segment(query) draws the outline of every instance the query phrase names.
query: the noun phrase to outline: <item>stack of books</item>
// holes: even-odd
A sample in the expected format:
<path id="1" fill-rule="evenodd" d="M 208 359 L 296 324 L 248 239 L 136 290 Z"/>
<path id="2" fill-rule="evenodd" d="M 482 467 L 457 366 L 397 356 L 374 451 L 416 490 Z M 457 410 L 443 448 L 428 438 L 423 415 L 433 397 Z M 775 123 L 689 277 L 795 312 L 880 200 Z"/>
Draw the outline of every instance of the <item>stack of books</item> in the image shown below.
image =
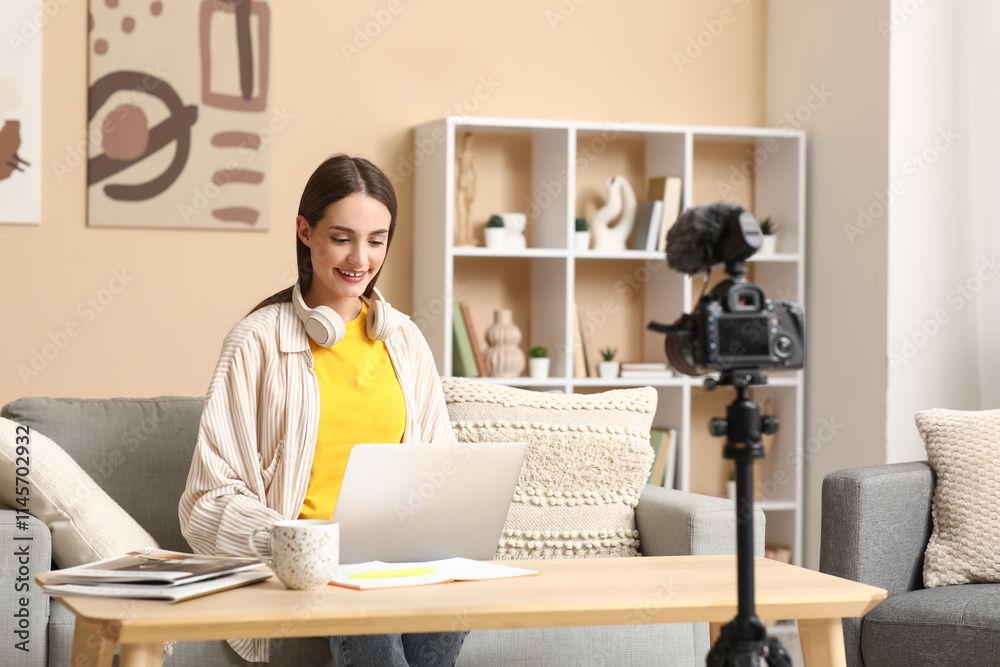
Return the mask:
<path id="1" fill-rule="evenodd" d="M 652 250 L 666 252 L 666 239 L 667 233 L 680 214 L 682 205 L 682 178 L 678 176 L 649 178 L 648 198 L 641 201 L 636 220 L 635 230 L 631 247 L 636 250 Z"/>
<path id="2" fill-rule="evenodd" d="M 666 362 L 622 362 L 620 366 L 620 377 L 625 378 L 630 378 L 643 381 L 671 378 L 673 377 L 673 372 Z"/>
<path id="3" fill-rule="evenodd" d="M 53 597 L 73 596 L 148 599 L 176 602 L 265 580 L 271 576 L 271 571 L 262 568 L 254 569 L 261 565 L 259 559 L 198 555 L 155 549 L 144 549 L 87 564 L 47 573 L 39 580 L 42 590 Z"/>

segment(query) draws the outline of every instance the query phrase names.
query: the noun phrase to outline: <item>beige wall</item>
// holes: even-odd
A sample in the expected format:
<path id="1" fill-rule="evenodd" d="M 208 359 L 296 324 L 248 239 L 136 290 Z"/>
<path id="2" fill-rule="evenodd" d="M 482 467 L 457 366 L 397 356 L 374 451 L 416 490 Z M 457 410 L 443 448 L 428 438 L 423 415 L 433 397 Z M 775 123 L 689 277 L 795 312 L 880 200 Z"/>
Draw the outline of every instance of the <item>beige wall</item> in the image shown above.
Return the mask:
<path id="1" fill-rule="evenodd" d="M 277 134 L 273 150 L 271 231 L 264 233 L 88 228 L 85 216 L 85 169 L 81 166 L 58 179 L 54 169 L 85 136 L 87 13 L 84 0 L 67 0 L 44 29 L 43 221 L 40 226 L 0 226 L 0 282 L 3 325 L 0 329 L 0 404 L 24 395 L 96 397 L 203 394 L 226 331 L 258 301 L 294 280 L 293 220 L 301 188 L 315 165 L 337 150 L 368 156 L 394 174 L 401 205 L 399 227 L 381 285 L 392 302 L 405 310 L 410 306 L 412 182 L 399 176 L 411 150 L 413 124 L 449 114 L 763 126 L 766 3 L 761 0 L 677 0 L 670 2 L 547 1 L 517 0 L 501 3 L 399 1 L 397 14 L 389 14 L 390 1 L 347 3 L 315 0 L 273 3 L 273 109 L 289 118 L 288 127 Z M 339 47 L 372 20 L 372 11 L 392 19 L 349 63 Z M 681 72 L 671 58 L 700 35 L 705 47 Z M 40 370 L 23 380 L 18 368 L 31 369 L 33 356 Z"/>

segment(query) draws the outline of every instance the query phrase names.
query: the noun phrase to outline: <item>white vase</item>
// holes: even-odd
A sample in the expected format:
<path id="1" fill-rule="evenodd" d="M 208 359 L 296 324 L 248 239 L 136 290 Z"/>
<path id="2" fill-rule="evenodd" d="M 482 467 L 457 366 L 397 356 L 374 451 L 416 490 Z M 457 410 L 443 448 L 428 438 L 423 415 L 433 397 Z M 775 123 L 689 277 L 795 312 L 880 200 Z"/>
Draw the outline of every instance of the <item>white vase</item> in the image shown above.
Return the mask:
<path id="1" fill-rule="evenodd" d="M 495 321 L 487 330 L 485 334 L 486 339 L 490 346 L 486 351 L 485 355 L 490 374 L 494 377 L 518 377 L 525 368 L 525 355 L 519 346 L 522 336 L 520 329 L 513 322 L 511 309 L 500 309 L 495 311 Z"/>
<path id="2" fill-rule="evenodd" d="M 589 230 L 584 231 L 574 231 L 574 249 L 578 252 L 582 252 L 588 250 L 590 246 L 590 234 Z"/>
<path id="3" fill-rule="evenodd" d="M 618 377 L 619 373 L 619 361 L 601 361 L 598 365 L 598 370 L 599 376 L 603 379 L 613 379 Z"/>
<path id="4" fill-rule="evenodd" d="M 529 365 L 529 374 L 532 379 L 544 379 L 549 377 L 550 358 L 546 357 L 533 357 L 528 359 Z"/>
<path id="5" fill-rule="evenodd" d="M 777 236 L 773 234 L 762 236 L 762 245 L 757 254 L 762 256 L 765 255 L 772 255 L 776 253 L 777 240 Z"/>
<path id="6" fill-rule="evenodd" d="M 727 495 L 729 499 L 734 502 L 736 501 L 736 482 L 733 480 L 728 480 L 727 483 Z"/>
<path id="7" fill-rule="evenodd" d="M 493 250 L 502 250 L 506 249 L 506 242 L 507 232 L 504 227 L 486 227 L 484 231 L 486 248 Z"/>

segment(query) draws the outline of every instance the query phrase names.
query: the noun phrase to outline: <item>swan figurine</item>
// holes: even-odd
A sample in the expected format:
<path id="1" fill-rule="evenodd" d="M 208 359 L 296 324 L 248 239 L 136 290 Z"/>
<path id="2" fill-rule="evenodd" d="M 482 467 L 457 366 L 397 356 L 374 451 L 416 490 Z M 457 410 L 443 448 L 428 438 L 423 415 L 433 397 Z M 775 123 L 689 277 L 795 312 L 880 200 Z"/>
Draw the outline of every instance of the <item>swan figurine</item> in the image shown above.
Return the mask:
<path id="1" fill-rule="evenodd" d="M 606 183 L 608 194 L 607 202 L 594 214 L 591 224 L 595 251 L 626 251 L 626 242 L 635 224 L 637 202 L 635 193 L 626 178 L 620 174 L 609 178 Z M 610 223 L 620 216 L 617 226 L 610 227 Z"/>

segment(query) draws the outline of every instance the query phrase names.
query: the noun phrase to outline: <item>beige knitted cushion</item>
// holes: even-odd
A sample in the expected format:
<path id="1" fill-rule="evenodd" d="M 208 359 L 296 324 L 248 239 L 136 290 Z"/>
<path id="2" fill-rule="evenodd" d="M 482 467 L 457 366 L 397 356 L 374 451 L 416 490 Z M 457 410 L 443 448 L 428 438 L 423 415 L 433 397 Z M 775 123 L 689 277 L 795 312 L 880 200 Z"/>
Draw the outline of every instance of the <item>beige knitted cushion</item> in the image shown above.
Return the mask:
<path id="1" fill-rule="evenodd" d="M 96 484 L 92 478 L 63 450 L 45 435 L 4 418 L 0 418 L 0 503 L 18 509 L 23 509 L 46 524 L 51 531 L 52 557 L 60 568 L 79 565 L 121 554 L 131 550 L 158 546 L 154 539 Z"/>
<path id="2" fill-rule="evenodd" d="M 514 494 L 496 556 L 501 559 L 638 556 L 639 537 L 633 513 L 653 462 L 649 433 L 658 395 L 651 387 L 569 395 L 525 390 L 461 378 L 442 378 L 450 418 L 459 442 L 529 442 L 525 463 Z"/>
<path id="3" fill-rule="evenodd" d="M 933 532 L 925 553 L 924 584 L 927 588 L 948 585 L 979 582 L 1000 582 L 1000 435 L 1000 410 L 971 412 L 939 409 L 917 412 L 915 419 L 919 431 L 924 440 L 929 461 L 936 475 L 936 486 L 932 504 Z"/>

